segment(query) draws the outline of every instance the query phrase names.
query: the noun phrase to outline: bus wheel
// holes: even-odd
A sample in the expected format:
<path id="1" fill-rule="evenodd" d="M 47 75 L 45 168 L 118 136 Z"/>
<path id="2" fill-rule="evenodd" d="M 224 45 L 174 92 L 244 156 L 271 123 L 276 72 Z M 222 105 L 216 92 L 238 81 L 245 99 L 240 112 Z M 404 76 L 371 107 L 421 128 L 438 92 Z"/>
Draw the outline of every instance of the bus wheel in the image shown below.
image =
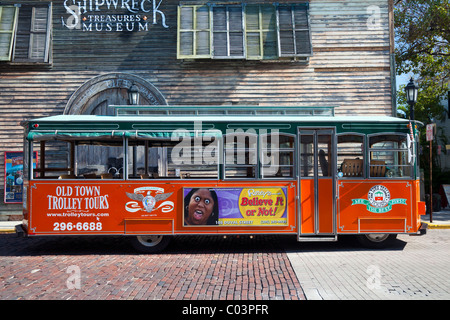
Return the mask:
<path id="1" fill-rule="evenodd" d="M 144 253 L 157 253 L 163 251 L 168 245 L 171 239 L 171 236 L 153 235 L 148 235 L 146 236 L 137 236 L 131 238 L 131 243 L 134 248 L 138 251 Z"/>
<path id="2" fill-rule="evenodd" d="M 364 247 L 378 249 L 385 248 L 391 245 L 394 240 L 396 239 L 397 235 L 398 234 L 384 234 L 380 233 L 378 234 L 367 234 L 357 235 L 357 238 L 360 244 L 364 246 Z"/>

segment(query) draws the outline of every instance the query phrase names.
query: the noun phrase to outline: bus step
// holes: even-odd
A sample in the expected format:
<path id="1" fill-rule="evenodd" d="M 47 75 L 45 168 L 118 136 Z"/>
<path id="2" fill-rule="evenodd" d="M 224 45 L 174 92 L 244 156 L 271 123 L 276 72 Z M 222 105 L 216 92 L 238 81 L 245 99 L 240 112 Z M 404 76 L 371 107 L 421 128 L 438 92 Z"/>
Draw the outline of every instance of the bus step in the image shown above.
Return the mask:
<path id="1" fill-rule="evenodd" d="M 331 236 L 299 236 L 297 240 L 299 242 L 333 242 L 337 241 L 337 235 L 333 235 Z"/>

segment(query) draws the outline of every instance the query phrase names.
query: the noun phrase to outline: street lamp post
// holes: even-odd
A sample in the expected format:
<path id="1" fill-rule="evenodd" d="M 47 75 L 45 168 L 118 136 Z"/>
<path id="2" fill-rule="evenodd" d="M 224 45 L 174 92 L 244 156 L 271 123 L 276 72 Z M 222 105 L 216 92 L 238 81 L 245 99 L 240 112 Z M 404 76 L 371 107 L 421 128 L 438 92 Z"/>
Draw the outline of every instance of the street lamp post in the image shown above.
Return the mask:
<path id="1" fill-rule="evenodd" d="M 405 87 L 406 97 L 407 102 L 410 106 L 410 120 L 415 120 L 414 115 L 414 105 L 416 104 L 418 95 L 418 86 L 414 82 L 412 77 L 409 82 Z M 429 150 L 430 154 L 429 163 L 429 173 L 430 195 L 430 199 L 429 203 L 430 207 L 430 222 L 434 221 L 433 220 L 432 215 L 433 209 L 432 205 L 433 201 L 432 200 L 433 196 L 432 185 L 432 141 L 433 139 L 431 134 L 430 139 L 427 134 L 427 141 L 429 141 Z"/>
<path id="2" fill-rule="evenodd" d="M 415 120 L 414 113 L 414 105 L 416 104 L 418 95 L 418 87 L 414 82 L 413 78 L 411 78 L 409 82 L 405 87 L 406 97 L 407 102 L 410 106 L 410 120 Z"/>
<path id="3" fill-rule="evenodd" d="M 139 91 L 137 86 L 133 83 L 131 87 L 128 90 L 128 95 L 129 101 L 131 105 L 138 105 L 139 103 Z"/>

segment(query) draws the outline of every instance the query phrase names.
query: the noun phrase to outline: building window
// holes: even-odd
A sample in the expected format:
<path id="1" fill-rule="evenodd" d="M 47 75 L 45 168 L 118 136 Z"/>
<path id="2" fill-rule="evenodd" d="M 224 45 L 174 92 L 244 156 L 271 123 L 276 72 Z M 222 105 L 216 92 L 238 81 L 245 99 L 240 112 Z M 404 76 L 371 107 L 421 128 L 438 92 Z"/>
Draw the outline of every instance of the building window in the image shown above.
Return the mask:
<path id="1" fill-rule="evenodd" d="M 40 4 L 37 5 L 0 6 L 0 61 L 5 61 L 18 64 L 31 63 L 50 63 L 51 57 L 51 25 L 52 9 L 51 4 Z"/>
<path id="2" fill-rule="evenodd" d="M 306 58 L 312 55 L 308 9 L 308 4 L 213 4 L 209 5 L 180 5 L 178 9 L 178 42 L 177 55 L 178 59 L 237 59 L 260 60 L 276 60 L 282 58 Z"/>

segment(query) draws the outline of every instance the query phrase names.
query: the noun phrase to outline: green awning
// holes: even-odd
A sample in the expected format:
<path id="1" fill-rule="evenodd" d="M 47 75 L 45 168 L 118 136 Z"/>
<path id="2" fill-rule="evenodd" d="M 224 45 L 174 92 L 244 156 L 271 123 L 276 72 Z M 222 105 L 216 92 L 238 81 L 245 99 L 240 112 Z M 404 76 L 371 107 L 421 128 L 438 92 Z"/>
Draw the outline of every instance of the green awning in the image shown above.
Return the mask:
<path id="1" fill-rule="evenodd" d="M 55 131 L 32 131 L 28 133 L 27 139 L 32 141 L 53 140 L 97 140 L 116 139 L 125 136 L 129 135 L 129 132 L 123 131 L 115 131 L 93 132 L 85 132 Z"/>
<path id="2" fill-rule="evenodd" d="M 54 131 L 32 131 L 27 134 L 27 139 L 31 141 L 56 140 L 108 140 L 126 137 L 131 139 L 154 140 L 162 140 L 167 141 L 176 140 L 181 137 L 189 137 L 193 138 L 198 137 L 200 138 L 205 137 L 221 137 L 221 132 L 217 130 L 198 131 L 178 130 L 164 132 L 162 131 L 124 131 L 120 130 L 104 131 L 99 132 L 97 131 L 82 132 L 78 131 L 62 131 L 56 130 Z"/>

